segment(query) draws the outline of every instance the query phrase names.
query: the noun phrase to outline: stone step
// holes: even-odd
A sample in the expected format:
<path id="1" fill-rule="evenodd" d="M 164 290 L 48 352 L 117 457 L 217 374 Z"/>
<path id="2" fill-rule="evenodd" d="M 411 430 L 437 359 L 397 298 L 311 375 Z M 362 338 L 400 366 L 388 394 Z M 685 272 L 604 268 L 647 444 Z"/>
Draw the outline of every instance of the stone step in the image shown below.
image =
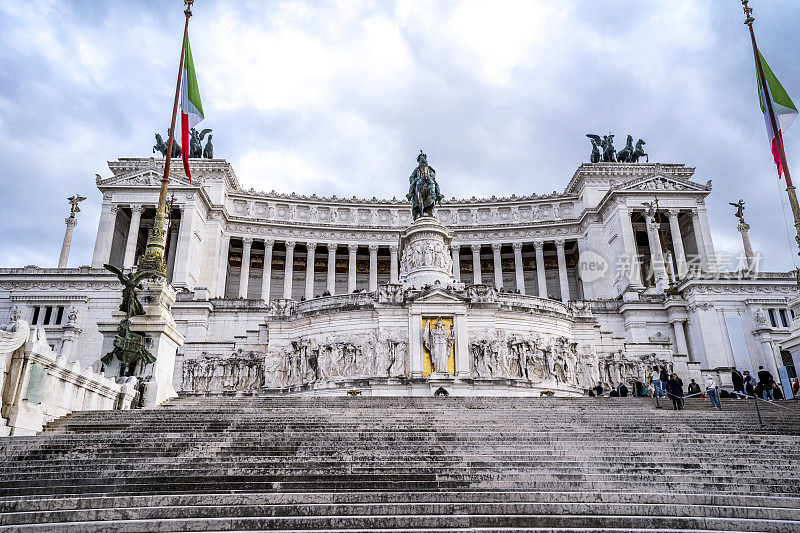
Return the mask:
<path id="1" fill-rule="evenodd" d="M 764 519 L 753 520 L 732 518 L 662 516 L 643 516 L 592 514 L 560 515 L 536 514 L 483 515 L 475 514 L 433 514 L 424 516 L 380 515 L 271 517 L 265 516 L 137 519 L 118 520 L 113 523 L 113 530 L 118 533 L 149 531 L 291 530 L 348 529 L 413 529 L 420 530 L 466 528 L 566 528 L 589 530 L 593 528 L 639 529 L 658 531 L 666 526 L 670 529 L 687 529 L 719 531 L 761 531 L 773 533 L 795 533 L 800 526 L 800 522 Z M 109 523 L 84 521 L 80 522 L 64 522 L 51 525 L 64 532 L 79 531 L 108 531 Z M 35 525 L 21 526 L 7 526 L 6 531 L 29 531 L 35 529 Z"/>
<path id="2" fill-rule="evenodd" d="M 798 519 L 796 510 L 777 507 L 760 507 L 625 503 L 536 503 L 511 501 L 487 503 L 347 503 L 333 504 L 297 503 L 289 505 L 273 504 L 242 504 L 174 506 L 128 507 L 121 509 L 88 509 L 6 513 L 0 516 L 0 526 L 29 523 L 110 522 L 129 519 L 133 515 L 138 520 L 154 520 L 172 518 L 212 518 L 221 516 L 240 517 L 377 516 L 482 515 L 594 515 L 696 517 L 726 518 L 758 520 L 794 521 Z"/>

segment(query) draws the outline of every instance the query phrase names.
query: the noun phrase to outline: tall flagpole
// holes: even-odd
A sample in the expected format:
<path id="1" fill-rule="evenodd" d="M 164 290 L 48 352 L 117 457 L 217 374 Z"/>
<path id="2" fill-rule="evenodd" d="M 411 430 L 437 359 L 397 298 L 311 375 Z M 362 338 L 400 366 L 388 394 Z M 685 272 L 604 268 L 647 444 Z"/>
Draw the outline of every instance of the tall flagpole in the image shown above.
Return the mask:
<path id="1" fill-rule="evenodd" d="M 172 114 L 163 175 L 161 185 L 158 205 L 153 225 L 148 235 L 146 250 L 139 262 L 139 270 L 149 270 L 162 277 L 166 278 L 166 262 L 164 256 L 166 231 L 164 225 L 166 214 L 170 164 L 175 131 L 175 126 L 177 110 L 180 94 L 189 19 L 192 15 L 191 8 L 194 0 L 184 0 L 186 7 L 184 11 L 185 17 L 185 22 L 175 96 Z"/>
<path id="2" fill-rule="evenodd" d="M 755 61 L 761 85 L 761 89 L 766 105 L 771 126 L 775 136 L 781 163 L 786 183 L 786 190 L 793 215 L 794 223 L 797 235 L 794 237 L 800 249 L 800 205 L 797 198 L 796 190 L 792 183 L 789 169 L 785 153 L 782 139 L 772 104 L 771 96 L 761 62 L 753 28 L 754 19 L 752 16 L 753 9 L 748 6 L 749 0 L 741 0 L 746 18 L 744 22 L 748 27 L 751 38 Z M 800 285 L 800 270 L 798 270 L 798 282 Z"/>

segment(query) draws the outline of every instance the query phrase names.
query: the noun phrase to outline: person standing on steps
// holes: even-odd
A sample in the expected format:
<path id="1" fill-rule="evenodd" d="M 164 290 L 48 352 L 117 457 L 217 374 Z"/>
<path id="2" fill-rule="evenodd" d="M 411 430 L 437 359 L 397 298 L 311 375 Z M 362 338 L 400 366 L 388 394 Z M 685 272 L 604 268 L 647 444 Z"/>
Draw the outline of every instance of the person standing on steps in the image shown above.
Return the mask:
<path id="1" fill-rule="evenodd" d="M 720 407 L 717 385 L 713 377 L 709 374 L 705 382 L 706 392 L 710 400 L 713 407 Z"/>
<path id="2" fill-rule="evenodd" d="M 627 397 L 629 392 L 627 387 L 626 387 L 624 383 L 620 383 L 618 387 L 618 393 L 620 397 Z"/>
<path id="3" fill-rule="evenodd" d="M 659 379 L 661 383 L 662 393 L 662 397 L 666 397 L 667 392 L 666 391 L 666 382 L 670 379 L 670 375 L 667 371 L 665 366 L 661 366 L 659 370 Z"/>
<path id="4" fill-rule="evenodd" d="M 594 391 L 597 397 L 601 397 L 603 394 L 604 390 L 601 382 L 598 382 L 596 386 L 594 387 Z"/>
<path id="5" fill-rule="evenodd" d="M 751 376 L 749 371 L 744 371 L 743 376 L 744 389 L 747 395 L 750 396 L 754 395 L 755 386 L 754 382 L 754 378 Z"/>
<path id="6" fill-rule="evenodd" d="M 774 379 L 769 371 L 765 370 L 763 366 L 759 366 L 758 379 L 763 391 L 763 397 L 765 400 L 772 401 L 774 400 L 773 387 Z"/>
<path id="7" fill-rule="evenodd" d="M 734 396 L 740 399 L 744 398 L 744 380 L 743 376 L 734 365 L 731 372 L 731 376 L 734 392 Z"/>
<path id="8" fill-rule="evenodd" d="M 696 383 L 694 379 L 690 379 L 692 380 L 688 386 L 688 391 L 687 391 L 689 395 L 698 395 L 701 391 L 699 384 Z"/>
<path id="9" fill-rule="evenodd" d="M 666 385 L 666 392 L 672 400 L 674 410 L 683 410 L 683 391 L 682 382 L 678 378 L 676 374 L 672 374 Z"/>
<path id="10" fill-rule="evenodd" d="M 660 378 L 660 373 L 658 367 L 654 365 L 651 375 L 651 380 L 654 390 L 653 392 L 654 396 L 662 397 L 661 383 Z"/>

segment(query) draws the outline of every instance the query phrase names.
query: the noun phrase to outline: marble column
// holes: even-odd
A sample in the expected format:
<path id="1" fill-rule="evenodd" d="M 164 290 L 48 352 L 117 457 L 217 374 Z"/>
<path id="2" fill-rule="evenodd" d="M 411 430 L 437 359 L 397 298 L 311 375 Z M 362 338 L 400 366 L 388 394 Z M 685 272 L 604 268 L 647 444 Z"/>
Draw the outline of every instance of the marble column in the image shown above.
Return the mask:
<path id="1" fill-rule="evenodd" d="M 221 298 L 225 298 L 226 294 L 227 278 L 229 259 L 230 237 L 222 233 L 221 240 L 220 253 L 217 276 L 217 297 Z"/>
<path id="2" fill-rule="evenodd" d="M 166 266 L 170 284 L 174 278 L 174 272 L 178 239 L 179 227 L 180 221 L 170 221 L 168 237 L 168 245 L 166 249 Z"/>
<path id="3" fill-rule="evenodd" d="M 548 297 L 545 266 L 543 251 L 543 247 L 544 243 L 540 241 L 535 241 L 533 244 L 535 250 L 538 290 L 538 296 L 544 298 Z"/>
<path id="4" fill-rule="evenodd" d="M 305 284 L 305 298 L 308 300 L 314 298 L 314 267 L 316 243 L 308 242 L 306 243 L 307 251 L 306 273 Z"/>
<path id="5" fill-rule="evenodd" d="M 697 211 L 693 210 L 691 213 L 693 229 L 698 253 L 698 257 L 691 262 L 695 265 L 698 265 L 701 270 L 707 270 L 708 266 L 708 258 L 706 254 L 706 250 L 704 238 L 699 215 Z"/>
<path id="6" fill-rule="evenodd" d="M 356 288 L 356 256 L 358 248 L 358 244 L 348 244 L 348 293 L 352 293 Z"/>
<path id="7" fill-rule="evenodd" d="M 473 267 L 473 284 L 478 285 L 482 283 L 482 279 L 480 258 L 481 244 L 472 244 L 471 246 Z"/>
<path id="8" fill-rule="evenodd" d="M 658 290 L 662 290 L 666 288 L 668 284 L 668 277 L 666 273 L 665 264 L 659 232 L 660 225 L 656 220 L 654 216 L 646 215 L 646 223 L 651 262 L 651 266 L 653 270 L 655 285 Z"/>
<path id="9" fill-rule="evenodd" d="M 672 322 L 676 343 L 675 349 L 677 355 L 688 355 L 688 348 L 687 341 L 684 328 L 684 320 L 674 320 Z"/>
<path id="10" fill-rule="evenodd" d="M 565 245 L 565 241 L 560 239 L 555 241 L 557 253 L 561 299 L 562 302 L 566 303 L 570 300 L 569 287 L 567 276 L 567 271 L 564 247 Z"/>
<path id="11" fill-rule="evenodd" d="M 624 258 L 619 264 L 624 264 L 628 270 L 626 274 L 630 286 L 638 288 L 642 287 L 641 274 L 641 266 L 639 258 L 638 250 L 631 220 L 631 212 L 626 206 L 620 206 L 618 209 L 621 226 L 623 249 Z"/>
<path id="12" fill-rule="evenodd" d="M 516 288 L 520 294 L 526 294 L 525 290 L 524 273 L 524 269 L 522 257 L 522 249 L 523 243 L 515 242 L 512 246 L 514 253 Z"/>
<path id="13" fill-rule="evenodd" d="M 674 257 L 676 265 L 677 277 L 682 278 L 686 275 L 687 269 L 685 251 L 682 240 L 678 218 L 679 214 L 679 210 L 675 209 L 671 209 L 667 211 L 669 220 L 670 230 L 672 238 L 672 245 L 674 252 Z"/>
<path id="14" fill-rule="evenodd" d="M 293 254 L 296 242 L 288 241 L 285 243 L 286 249 L 286 253 L 284 277 L 283 299 L 292 299 L 293 267 Z"/>
<path id="15" fill-rule="evenodd" d="M 373 292 L 377 290 L 378 282 L 377 254 L 378 250 L 378 244 L 370 244 L 368 250 L 369 248 L 369 280 L 368 291 Z"/>
<path id="16" fill-rule="evenodd" d="M 189 276 L 190 260 L 192 256 L 191 251 L 194 217 L 194 203 L 179 207 L 181 213 L 178 232 L 175 260 L 172 279 L 174 286 L 179 286 L 187 288 L 191 290 L 194 287 L 189 287 Z"/>
<path id="17" fill-rule="evenodd" d="M 741 233 L 747 268 L 747 272 L 755 274 L 758 266 L 755 261 L 754 254 L 749 236 L 749 232 L 750 226 L 742 219 L 740 223 L 737 227 L 737 230 Z"/>
<path id="18" fill-rule="evenodd" d="M 65 219 L 66 228 L 58 264 L 58 268 L 65 268 L 67 267 L 72 238 L 74 229 L 77 224 L 77 219 L 73 213 Z"/>
<path id="19" fill-rule="evenodd" d="M 337 245 L 336 244 L 328 243 L 327 246 L 328 252 L 327 275 L 327 290 L 331 295 L 335 295 L 335 269 Z"/>
<path id="20" fill-rule="evenodd" d="M 243 245 L 242 262 L 241 262 L 239 286 L 239 298 L 248 298 L 248 292 L 250 269 L 250 263 L 251 247 L 253 239 L 249 237 L 242 238 Z"/>
<path id="21" fill-rule="evenodd" d="M 261 298 L 266 302 L 270 301 L 272 257 L 273 253 L 274 240 L 269 239 L 264 241 L 265 252 L 264 253 L 264 260 L 262 274 Z"/>
<path id="22" fill-rule="evenodd" d="M 451 244 L 451 255 L 453 267 L 453 272 L 454 278 L 456 282 L 461 282 L 460 267 L 460 245 L 455 244 Z"/>
<path id="23" fill-rule="evenodd" d="M 398 245 L 390 245 L 390 283 L 395 284 L 399 283 L 398 262 Z"/>
<path id="24" fill-rule="evenodd" d="M 131 268 L 134 264 L 140 226 L 141 216 L 143 209 L 143 205 L 131 205 L 131 219 L 128 233 L 123 264 L 124 268 Z"/>
<path id="25" fill-rule="evenodd" d="M 501 258 L 502 243 L 492 243 L 491 247 L 493 252 L 494 285 L 498 290 L 503 288 L 503 278 Z"/>
<path id="26" fill-rule="evenodd" d="M 92 262 L 92 268 L 102 268 L 103 264 L 108 263 L 110 255 L 112 242 L 116 223 L 117 206 L 108 202 L 103 204 L 101 211 Z"/>

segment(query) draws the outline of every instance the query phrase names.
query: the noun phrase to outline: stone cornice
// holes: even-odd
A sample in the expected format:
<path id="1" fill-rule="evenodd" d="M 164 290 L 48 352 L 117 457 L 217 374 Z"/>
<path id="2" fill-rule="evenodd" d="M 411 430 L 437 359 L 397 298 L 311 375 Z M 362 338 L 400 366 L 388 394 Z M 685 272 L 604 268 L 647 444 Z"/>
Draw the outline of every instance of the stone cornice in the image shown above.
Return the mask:
<path id="1" fill-rule="evenodd" d="M 641 163 L 584 163 L 575 171 L 563 194 L 578 194 L 581 184 L 592 182 L 598 184 L 614 184 L 611 182 L 627 181 L 645 178 L 652 175 L 659 174 L 687 181 L 693 176 L 695 169 L 681 164 Z"/>

